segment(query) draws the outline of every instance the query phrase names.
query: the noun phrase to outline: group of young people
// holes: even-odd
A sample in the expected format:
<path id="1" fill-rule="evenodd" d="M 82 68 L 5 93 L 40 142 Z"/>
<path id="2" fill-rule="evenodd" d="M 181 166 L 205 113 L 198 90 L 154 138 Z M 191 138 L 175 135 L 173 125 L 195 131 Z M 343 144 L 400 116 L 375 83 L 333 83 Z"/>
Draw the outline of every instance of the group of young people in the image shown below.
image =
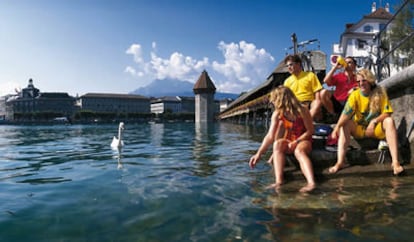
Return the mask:
<path id="1" fill-rule="evenodd" d="M 323 88 L 316 75 L 312 72 L 302 71 L 301 58 L 297 55 L 289 55 L 283 60 L 290 74 L 283 84 L 271 91 L 270 100 L 274 107 L 271 119 L 271 125 L 258 150 L 249 160 L 249 166 L 253 169 L 271 144 L 273 148 L 273 152 L 268 162 L 273 164 L 275 179 L 273 187 L 278 188 L 284 183 L 284 168 L 286 160 L 286 154 L 293 154 L 299 163 L 302 172 L 306 179 L 307 184 L 299 190 L 305 192 L 312 191 L 316 186 L 310 154 L 312 150 L 312 136 L 314 132 L 314 121 L 319 118 L 322 108 L 325 108 L 329 116 L 338 118 L 337 122 L 331 134 L 331 139 L 337 139 L 338 152 L 336 164 L 328 169 L 329 173 L 335 173 L 345 167 L 346 157 L 346 152 L 352 136 L 356 139 L 368 138 L 385 139 L 388 144 L 392 160 L 391 167 L 394 175 L 400 174 L 405 170 L 399 161 L 398 152 L 397 133 L 394 121 L 391 115 L 393 111 L 386 92 L 384 88 L 376 84 L 376 79 L 373 73 L 366 69 L 357 70 L 356 60 L 351 57 L 345 57 L 345 64 L 336 63 L 322 81 L 328 86 L 335 86 L 334 91 Z"/>

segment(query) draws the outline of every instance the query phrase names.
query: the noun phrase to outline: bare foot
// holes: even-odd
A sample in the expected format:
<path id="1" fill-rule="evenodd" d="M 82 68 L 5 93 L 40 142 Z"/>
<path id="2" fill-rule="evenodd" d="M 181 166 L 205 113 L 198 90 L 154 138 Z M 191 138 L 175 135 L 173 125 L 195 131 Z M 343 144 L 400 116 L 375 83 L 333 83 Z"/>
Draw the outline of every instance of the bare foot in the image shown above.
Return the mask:
<path id="1" fill-rule="evenodd" d="M 270 157 L 267 162 L 268 164 L 273 165 L 273 155 L 271 156 Z"/>
<path id="2" fill-rule="evenodd" d="M 313 183 L 308 183 L 306 186 L 302 187 L 299 191 L 303 193 L 309 192 L 315 189 L 315 184 Z"/>
<path id="3" fill-rule="evenodd" d="M 272 189 L 279 190 L 283 183 L 274 183 L 266 187 L 266 189 Z"/>
<path id="4" fill-rule="evenodd" d="M 338 171 L 344 167 L 344 165 L 342 164 L 335 164 L 334 166 L 330 167 L 328 171 L 330 174 L 334 174 Z"/>
<path id="5" fill-rule="evenodd" d="M 400 175 L 404 170 L 403 166 L 399 165 L 395 166 L 393 166 L 393 174 L 396 176 Z"/>

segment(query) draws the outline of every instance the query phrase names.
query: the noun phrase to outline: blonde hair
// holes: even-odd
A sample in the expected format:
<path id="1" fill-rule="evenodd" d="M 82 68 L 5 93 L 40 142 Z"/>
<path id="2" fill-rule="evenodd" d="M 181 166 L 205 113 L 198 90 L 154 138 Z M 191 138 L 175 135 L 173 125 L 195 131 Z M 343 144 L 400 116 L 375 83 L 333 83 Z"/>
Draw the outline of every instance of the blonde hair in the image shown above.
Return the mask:
<path id="1" fill-rule="evenodd" d="M 366 69 L 362 69 L 356 72 L 358 73 L 355 74 L 362 76 L 364 80 L 368 81 L 370 83 L 371 87 L 371 89 L 374 89 L 376 85 L 376 79 L 374 75 L 370 70 Z"/>
<path id="2" fill-rule="evenodd" d="M 370 113 L 381 113 L 382 104 L 382 100 L 388 99 L 388 98 L 387 94 L 384 88 L 376 85 L 376 79 L 374 75 L 370 70 L 366 69 L 362 69 L 357 72 L 357 75 L 359 75 L 369 82 L 371 86 L 371 91 L 369 97 L 369 103 Z"/>
<path id="3" fill-rule="evenodd" d="M 302 109 L 303 107 L 294 94 L 290 89 L 284 86 L 277 86 L 272 92 L 270 96 L 270 102 L 272 102 L 276 112 L 282 113 L 287 113 L 292 114 L 295 116 L 301 115 L 302 113 Z"/>

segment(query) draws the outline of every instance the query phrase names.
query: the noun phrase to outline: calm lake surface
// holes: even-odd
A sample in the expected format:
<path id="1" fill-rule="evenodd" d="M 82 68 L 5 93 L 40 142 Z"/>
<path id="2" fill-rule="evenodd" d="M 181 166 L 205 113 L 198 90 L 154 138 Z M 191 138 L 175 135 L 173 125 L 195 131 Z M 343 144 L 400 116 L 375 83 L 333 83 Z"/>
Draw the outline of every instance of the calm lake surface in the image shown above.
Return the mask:
<path id="1" fill-rule="evenodd" d="M 123 139 L 126 145 L 119 152 L 110 148 L 112 137 L 118 133 L 118 125 L 0 126 L 0 241 L 412 241 L 414 218 L 414 177 L 408 176 L 395 178 L 391 176 L 379 178 L 350 177 L 333 179 L 321 182 L 316 190 L 308 194 L 302 194 L 297 191 L 305 184 L 305 179 L 288 180 L 279 193 L 265 188 L 274 181 L 270 166 L 263 161 L 252 171 L 248 166 L 248 160 L 258 147 L 265 133 L 266 129 L 220 123 L 206 126 L 192 123 L 156 123 L 152 124 L 126 124 Z"/>

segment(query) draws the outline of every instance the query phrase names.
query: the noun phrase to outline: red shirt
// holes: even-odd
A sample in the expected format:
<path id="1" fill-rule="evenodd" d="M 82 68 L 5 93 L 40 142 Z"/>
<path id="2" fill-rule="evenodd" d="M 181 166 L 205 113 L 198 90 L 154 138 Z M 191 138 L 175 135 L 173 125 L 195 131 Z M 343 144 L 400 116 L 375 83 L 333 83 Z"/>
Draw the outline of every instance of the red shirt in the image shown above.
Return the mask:
<path id="1" fill-rule="evenodd" d="M 334 92 L 333 95 L 337 101 L 341 102 L 345 102 L 347 99 L 349 90 L 350 90 L 355 87 L 357 87 L 357 84 L 355 76 L 352 76 L 348 82 L 348 77 L 344 72 L 340 72 L 340 73 L 335 74 L 332 78 L 329 86 L 334 86 L 336 87 Z"/>
<path id="2" fill-rule="evenodd" d="M 285 138 L 291 141 L 297 140 L 305 131 L 306 133 L 306 127 L 305 127 L 303 119 L 300 116 L 298 117 L 293 121 L 292 121 L 288 119 L 283 115 L 280 116 L 282 117 L 280 117 L 283 122 L 283 124 L 285 129 L 285 133 L 284 138 Z"/>

